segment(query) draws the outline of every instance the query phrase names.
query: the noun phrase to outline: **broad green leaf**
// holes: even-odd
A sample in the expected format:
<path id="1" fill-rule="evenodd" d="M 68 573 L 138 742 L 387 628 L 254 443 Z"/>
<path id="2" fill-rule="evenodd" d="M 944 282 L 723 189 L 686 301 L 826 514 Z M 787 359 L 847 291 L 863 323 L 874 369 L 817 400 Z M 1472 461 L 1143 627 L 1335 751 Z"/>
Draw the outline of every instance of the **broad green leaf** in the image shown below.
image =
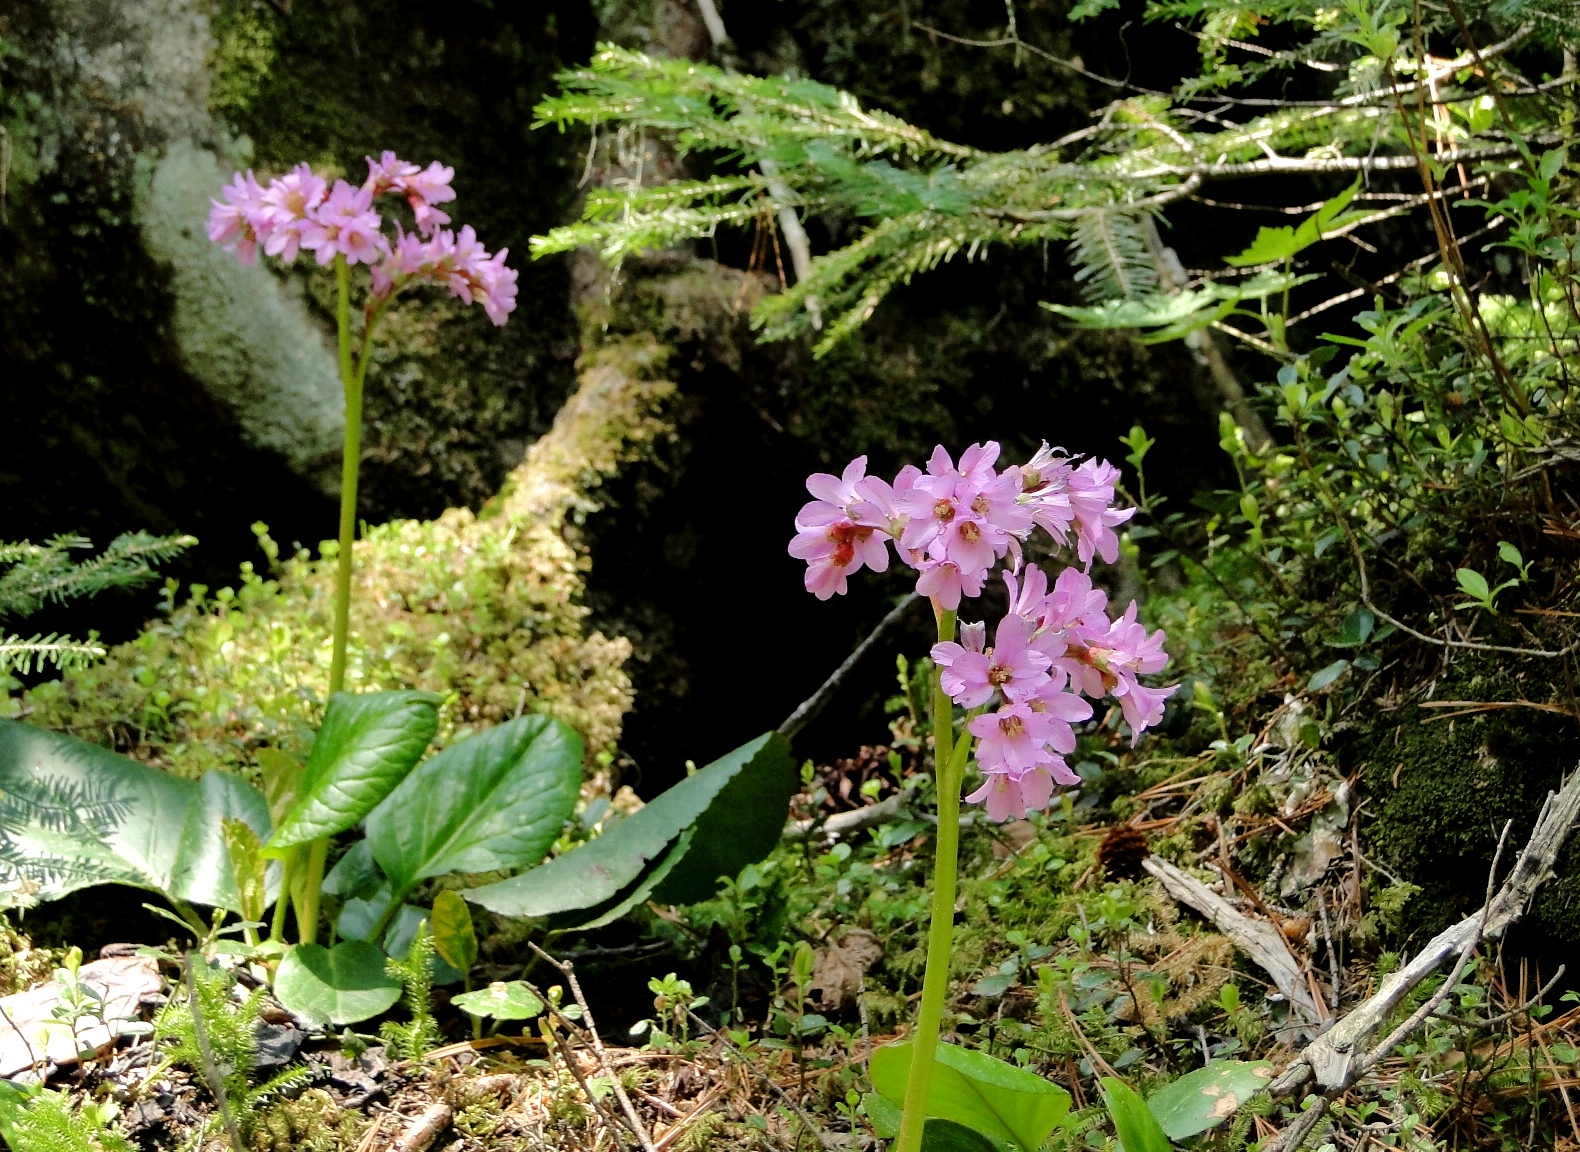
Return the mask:
<path id="1" fill-rule="evenodd" d="M 445 889 L 435 897 L 430 915 L 435 948 L 440 956 L 451 966 L 461 973 L 468 973 L 477 960 L 478 945 L 469 908 L 464 899 L 455 891 Z"/>
<path id="2" fill-rule="evenodd" d="M 385 691 L 361 694 L 337 693 L 331 697 L 307 764 L 297 784 L 295 800 L 280 821 L 266 848 L 270 855 L 283 855 L 283 849 L 348 830 L 376 807 L 410 772 L 437 731 L 437 695 L 413 691 Z"/>
<path id="3" fill-rule="evenodd" d="M 346 900 L 356 897 L 367 898 L 373 895 L 384 882 L 374 861 L 367 841 L 363 839 L 356 842 L 336 863 L 324 878 L 321 888 L 322 894 Z"/>
<path id="4" fill-rule="evenodd" d="M 574 730 L 561 721 L 542 716 L 530 716 L 504 723 L 460 742 L 429 759 L 401 782 L 367 819 L 367 840 L 372 854 L 399 897 L 420 880 L 453 872 L 480 872 L 534 865 L 546 854 L 572 814 L 581 784 L 582 743 Z"/>
<path id="5" fill-rule="evenodd" d="M 663 904 L 690 904 L 715 897 L 722 879 L 736 877 L 745 866 L 763 860 L 780 841 L 789 811 L 789 801 L 799 787 L 799 777 L 786 740 L 772 732 L 704 768 L 671 791 L 684 788 L 705 772 L 716 771 L 726 779 L 695 821 L 690 847 L 653 892 L 653 899 Z"/>
<path id="6" fill-rule="evenodd" d="M 270 830 L 263 796 L 242 778 L 215 770 L 198 782 L 181 779 L 84 741 L 9 720 L 0 720 L 0 807 L 11 849 L 0 863 L 0 883 L 35 882 L 40 899 L 53 900 L 86 886 L 118 882 L 166 892 L 172 896 L 241 911 L 224 838 L 223 819 L 242 819 L 262 837 Z"/>
<path id="7" fill-rule="evenodd" d="M 164 887 L 175 897 L 203 904 L 241 911 L 241 896 L 234 879 L 224 828 L 225 820 L 242 820 L 260 840 L 269 834 L 270 824 L 266 801 L 260 792 L 240 776 L 212 770 L 201 779 L 189 807 L 168 883 Z"/>
<path id="8" fill-rule="evenodd" d="M 892 1139 L 898 1135 L 903 1119 L 903 1110 L 901 1105 L 892 1102 L 878 1092 L 872 1092 L 863 1096 L 863 1106 L 872 1123 L 875 1134 L 882 1139 Z"/>
<path id="9" fill-rule="evenodd" d="M 1110 1077 L 1101 1079 L 1101 1087 L 1109 1113 L 1124 1152 L 1172 1152 L 1169 1139 L 1141 1096 L 1120 1080 Z"/>
<path id="10" fill-rule="evenodd" d="M 1346 617 L 1341 626 L 1339 634 L 1336 638 L 1328 642 L 1330 647 L 1359 647 L 1364 645 L 1371 636 L 1375 625 L 1375 618 L 1372 612 L 1363 605 L 1357 608 Z"/>
<path id="11" fill-rule="evenodd" d="M 263 790 L 272 818 L 277 821 L 288 811 L 294 802 L 304 767 L 296 758 L 279 749 L 273 748 L 262 748 L 255 754 L 263 782 Z"/>
<path id="12" fill-rule="evenodd" d="M 1273 1073 L 1273 1065 L 1267 1061 L 1249 1062 L 1216 1060 L 1167 1084 L 1151 1096 L 1146 1105 L 1170 1140 L 1181 1141 L 1205 1131 L 1232 1117 L 1244 1102 L 1267 1085 Z"/>
<path id="13" fill-rule="evenodd" d="M 1461 590 L 1466 594 L 1478 600 L 1486 601 L 1490 595 L 1490 591 L 1488 583 L 1484 576 L 1478 572 L 1470 569 L 1461 568 L 1456 570 L 1456 579 Z"/>
<path id="14" fill-rule="evenodd" d="M 346 899 L 336 922 L 336 933 L 343 938 L 350 940 L 367 940 L 372 938 L 375 929 L 388 910 L 393 898 L 387 886 L 382 886 L 370 897 L 355 897 Z"/>
<path id="15" fill-rule="evenodd" d="M 402 985 L 385 972 L 385 954 L 376 946 L 363 940 L 345 940 L 331 950 L 317 944 L 299 944 L 283 958 L 275 979 L 274 993 L 285 1008 L 321 1026 L 353 1024 L 377 1015 L 389 1009 L 401 997 Z"/>
<path id="16" fill-rule="evenodd" d="M 688 827 L 674 840 L 658 863 L 643 873 L 626 889 L 601 905 L 557 915 L 551 919 L 550 926 L 556 930 L 589 930 L 607 925 L 621 918 L 634 908 L 648 900 L 654 890 L 686 855 L 694 835 L 694 829 Z"/>
<path id="17" fill-rule="evenodd" d="M 493 1018 L 499 1020 L 520 1020 L 534 1018 L 545 1010 L 542 1002 L 521 980 L 506 982 L 493 982 L 483 989 L 453 997 L 450 1002 L 473 1016 Z"/>
<path id="18" fill-rule="evenodd" d="M 544 916 L 605 906 L 623 894 L 660 860 L 682 831 L 695 825 L 698 831 L 688 850 L 653 893 L 654 898 L 677 904 L 713 895 L 718 877 L 737 874 L 744 865 L 762 858 L 778 841 L 797 779 L 785 740 L 771 732 L 725 755 L 670 789 L 596 839 L 524 874 L 467 892 L 467 898 L 505 916 Z"/>
<path id="19" fill-rule="evenodd" d="M 420 929 L 428 922 L 429 914 L 427 910 L 408 903 L 401 906 L 396 912 L 382 939 L 383 950 L 387 956 L 400 961 L 407 958 Z M 461 982 L 464 974 L 453 967 L 435 951 L 430 957 L 430 973 L 433 984 L 446 985 Z"/>
<path id="20" fill-rule="evenodd" d="M 999 1152 L 997 1145 L 985 1135 L 967 1126 L 953 1121 L 937 1118 L 929 1118 L 924 1122 L 921 1143 L 921 1152 Z"/>
<path id="21" fill-rule="evenodd" d="M 936 1050 L 934 1071 L 927 1106 L 927 1116 L 959 1123 L 1019 1152 L 1034 1152 L 1064 1120 L 1072 1100 L 1066 1090 L 1025 1070 L 973 1050 L 941 1043 Z M 883 1046 L 871 1055 L 869 1074 L 875 1089 L 895 1105 L 903 1105 L 913 1046 L 909 1041 Z"/>

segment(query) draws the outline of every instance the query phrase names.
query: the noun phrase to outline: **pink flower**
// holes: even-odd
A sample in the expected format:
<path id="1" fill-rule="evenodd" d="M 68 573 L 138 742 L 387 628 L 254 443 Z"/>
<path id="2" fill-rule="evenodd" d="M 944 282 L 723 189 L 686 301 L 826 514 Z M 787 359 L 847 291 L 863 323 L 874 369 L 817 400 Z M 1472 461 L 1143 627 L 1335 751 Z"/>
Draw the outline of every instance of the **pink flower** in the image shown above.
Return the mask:
<path id="1" fill-rule="evenodd" d="M 399 159 L 393 151 L 385 150 L 377 162 L 370 157 L 366 157 L 369 173 L 363 187 L 376 196 L 393 191 L 403 191 L 406 181 L 419 175 L 422 170 L 415 164 Z"/>
<path id="2" fill-rule="evenodd" d="M 389 248 L 382 234 L 382 217 L 371 209 L 373 195 L 369 188 L 355 188 L 343 180 L 337 180 L 329 194 L 311 214 L 311 224 L 303 227 L 301 247 L 316 251 L 317 264 L 327 266 L 338 255 L 343 255 L 349 264 L 372 263 Z"/>
<path id="3" fill-rule="evenodd" d="M 989 819 L 1000 822 L 1021 818 L 1046 808 L 1051 798 L 1055 783 L 1067 786 L 1079 784 L 1080 778 L 1070 771 L 1062 758 L 1050 755 L 1045 761 L 1021 773 L 997 772 L 987 774 L 981 787 L 964 798 L 967 803 L 985 803 Z"/>
<path id="4" fill-rule="evenodd" d="M 1084 462 L 1070 474 L 1068 496 L 1077 524 L 1077 553 L 1082 563 L 1090 566 L 1094 553 L 1111 565 L 1118 558 L 1118 538 L 1112 529 L 1134 517 L 1135 509 L 1117 509 L 1112 506 L 1120 474 L 1117 468 L 1106 461 L 1089 460 Z"/>
<path id="5" fill-rule="evenodd" d="M 1075 518 L 1068 492 L 1071 469 L 1064 449 L 1050 448 L 1044 441 L 1034 457 L 1020 468 L 1022 501 L 1036 525 L 1041 527 L 1062 545 L 1068 542 L 1069 529 Z"/>
<path id="6" fill-rule="evenodd" d="M 1055 718 L 1024 703 L 1011 703 L 994 712 L 975 717 L 968 725 L 968 730 L 979 739 L 975 757 L 984 772 L 1031 769 L 1039 763 L 1045 744 L 1054 733 Z"/>
<path id="7" fill-rule="evenodd" d="M 962 596 L 975 597 L 981 594 L 986 570 L 966 571 L 952 561 L 938 562 L 929 562 L 918 579 L 916 589 L 917 593 L 933 600 L 946 610 L 957 610 Z"/>
<path id="8" fill-rule="evenodd" d="M 285 175 L 272 181 L 264 194 L 264 213 L 268 224 L 265 251 L 268 255 L 278 257 L 288 264 L 293 263 L 306 235 L 317 235 L 317 225 L 312 215 L 325 198 L 327 188 L 326 181 L 314 174 L 309 164 L 303 163 Z"/>
<path id="9" fill-rule="evenodd" d="M 1028 646 L 1032 626 L 1020 616 L 1008 615 L 1001 621 L 996 631 L 994 648 L 985 653 L 980 650 L 974 652 L 960 644 L 946 642 L 935 645 L 931 651 L 933 661 L 944 669 L 942 685 L 951 698 L 964 707 L 973 708 L 987 703 L 998 690 L 1007 700 L 1018 702 L 1029 698 L 1046 682 L 1050 659 Z"/>
<path id="10" fill-rule="evenodd" d="M 1153 688 L 1141 684 L 1129 675 L 1121 675 L 1112 695 L 1119 701 L 1123 715 L 1132 732 L 1132 747 L 1137 744 L 1144 730 L 1160 722 L 1163 718 L 1165 701 L 1179 688 L 1178 684 L 1160 688 Z"/>
<path id="11" fill-rule="evenodd" d="M 405 195 L 414 212 L 416 225 L 421 235 L 428 236 L 438 227 L 450 223 L 450 217 L 433 205 L 455 200 L 455 191 L 449 186 L 455 170 L 434 161 L 425 171 L 414 164 L 401 160 L 391 151 L 385 151 L 377 162 L 368 156 L 369 175 L 363 186 L 375 196 L 391 192 Z"/>
<path id="12" fill-rule="evenodd" d="M 790 555 L 809 562 L 804 585 L 822 600 L 847 591 L 846 576 L 866 566 L 879 573 L 888 567 L 887 539 L 874 525 L 859 523 L 867 502 L 858 490 L 865 476 L 867 458 L 863 455 L 850 463 L 840 478 L 824 473 L 813 474 L 805 484 L 814 500 L 804 505 L 796 519 L 797 534 L 789 546 Z"/>
<path id="13" fill-rule="evenodd" d="M 264 192 L 250 170 L 245 173 L 235 173 L 231 183 L 221 190 L 221 199 L 212 200 L 207 225 L 208 238 L 236 255 L 240 263 L 247 265 L 253 263 L 260 238 L 259 229 L 267 227 L 264 212 Z"/>
<path id="14" fill-rule="evenodd" d="M 1045 720 L 1046 742 L 1056 752 L 1067 754 L 1075 751 L 1076 741 L 1072 724 L 1090 719 L 1093 714 L 1092 705 L 1080 696 L 1065 690 L 1066 679 L 1061 675 L 1056 675 L 1039 686 L 1035 693 L 1028 696 L 1025 705 Z"/>

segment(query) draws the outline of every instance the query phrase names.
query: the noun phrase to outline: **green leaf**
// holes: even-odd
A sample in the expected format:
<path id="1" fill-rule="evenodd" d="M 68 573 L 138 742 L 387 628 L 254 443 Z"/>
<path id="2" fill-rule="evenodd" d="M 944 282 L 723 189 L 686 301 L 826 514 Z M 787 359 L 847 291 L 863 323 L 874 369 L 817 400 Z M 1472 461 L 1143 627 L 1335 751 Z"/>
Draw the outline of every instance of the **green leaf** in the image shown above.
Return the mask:
<path id="1" fill-rule="evenodd" d="M 1341 625 L 1339 636 L 1329 642 L 1329 646 L 1342 647 L 1359 647 L 1364 645 L 1371 636 L 1375 625 L 1375 618 L 1372 612 L 1363 605 L 1348 615 Z"/>
<path id="2" fill-rule="evenodd" d="M 1484 601 L 1488 600 L 1491 594 L 1487 580 L 1478 571 L 1462 568 L 1456 570 L 1456 579 L 1461 590 L 1466 594 L 1477 600 Z"/>
<path id="3" fill-rule="evenodd" d="M 1181 1141 L 1205 1131 L 1232 1117 L 1242 1104 L 1258 1091 L 1266 1087 L 1273 1073 L 1273 1065 L 1266 1061 L 1249 1062 L 1214 1060 L 1205 1067 L 1187 1074 L 1165 1085 L 1146 1102 L 1149 1110 L 1169 1139 Z"/>
<path id="4" fill-rule="evenodd" d="M 1284 261 L 1365 215 L 1361 212 L 1347 213 L 1343 212 L 1359 190 L 1358 180 L 1343 192 L 1329 200 L 1297 227 L 1260 228 L 1255 239 L 1247 249 L 1226 259 L 1226 263 L 1236 267 Z"/>
<path id="5" fill-rule="evenodd" d="M 345 940 L 330 950 L 318 944 L 299 944 L 283 958 L 275 980 L 274 992 L 284 1007 L 320 1026 L 352 1024 L 376 1016 L 393 1006 L 403 992 L 401 984 L 385 972 L 385 954 L 373 944 L 359 940 Z"/>
<path id="6" fill-rule="evenodd" d="M 785 740 L 770 732 L 707 765 L 592 841 L 522 875 L 466 892 L 467 898 L 503 916 L 541 916 L 601 907 L 620 897 L 661 860 L 682 831 L 695 826 L 697 832 L 683 857 L 669 862 L 672 869 L 653 893 L 655 899 L 679 904 L 713 896 L 718 877 L 736 875 L 742 867 L 764 857 L 778 841 L 798 778 Z"/>
<path id="7" fill-rule="evenodd" d="M 930 1118 L 924 1122 L 921 1143 L 921 1152 L 998 1152 L 998 1146 L 986 1136 L 967 1126 L 946 1119 Z"/>
<path id="8" fill-rule="evenodd" d="M 593 907 L 555 915 L 549 920 L 552 930 L 589 930 L 607 925 L 619 919 L 634 908 L 648 900 L 654 890 L 687 854 L 695 831 L 689 827 L 677 837 L 656 865 L 639 875 L 636 881 L 605 903 Z"/>
<path id="9" fill-rule="evenodd" d="M 470 971 L 477 959 L 478 945 L 468 905 L 458 893 L 452 890 L 444 890 L 434 898 L 431 915 L 431 924 L 435 947 L 439 955 L 451 966 L 463 974 Z"/>
<path id="10" fill-rule="evenodd" d="M 247 781 L 229 773 L 210 771 L 203 776 L 189 805 L 169 881 L 163 887 L 175 897 L 198 903 L 242 911 L 242 897 L 235 881 L 224 829 L 225 820 L 240 820 L 260 839 L 269 834 L 270 824 L 266 801 L 261 793 Z"/>
<path id="11" fill-rule="evenodd" d="M 123 883 L 165 892 L 176 897 L 239 911 L 239 897 L 230 866 L 223 824 L 226 818 L 244 820 L 260 837 L 269 834 L 268 814 L 263 796 L 242 778 L 214 770 L 200 782 L 185 780 L 78 739 L 9 720 L 0 720 L 0 786 L 9 851 L 0 863 L 0 882 L 30 881 L 39 885 L 38 897 L 49 901 L 85 887 L 108 883 Z"/>
<path id="12" fill-rule="evenodd" d="M 1566 158 L 1565 149 L 1560 148 L 1548 151 L 1543 154 L 1539 166 L 1539 175 L 1541 179 L 1550 181 L 1559 173 Z"/>
<path id="13" fill-rule="evenodd" d="M 263 789 L 272 818 L 277 821 L 288 811 L 294 802 L 304 767 L 297 759 L 281 750 L 273 748 L 262 748 L 255 754 L 263 782 Z"/>
<path id="14" fill-rule="evenodd" d="M 386 691 L 360 694 L 336 693 L 331 698 L 308 761 L 295 790 L 296 797 L 265 848 L 269 855 L 283 855 L 283 849 L 348 830 L 376 807 L 410 772 L 437 731 L 437 695 L 414 691 Z"/>
<path id="15" fill-rule="evenodd" d="M 901 1105 L 892 1102 L 878 1092 L 872 1092 L 863 1096 L 863 1107 L 872 1123 L 875 1134 L 882 1139 L 893 1139 L 898 1135 L 903 1119 L 903 1110 Z"/>
<path id="16" fill-rule="evenodd" d="M 1111 1077 L 1101 1079 L 1101 1087 L 1110 1115 L 1124 1152 L 1172 1152 L 1169 1139 L 1141 1096 L 1120 1080 Z"/>
<path id="17" fill-rule="evenodd" d="M 941 1043 L 936 1050 L 935 1067 L 927 1104 L 927 1116 L 956 1122 L 1020 1152 L 1034 1152 L 1064 1120 L 1072 1099 L 1065 1090 L 1025 1070 L 973 1050 Z M 873 1053 L 868 1072 L 875 1089 L 893 1103 L 902 1106 L 911 1062 L 912 1043 L 905 1042 L 883 1046 Z"/>
<path id="18" fill-rule="evenodd" d="M 493 982 L 483 989 L 453 997 L 450 1002 L 473 1016 L 493 1018 L 499 1020 L 523 1020 L 539 1016 L 544 1010 L 543 1002 L 529 990 L 524 982 L 519 980 L 507 982 Z"/>
<path id="19" fill-rule="evenodd" d="M 367 841 L 363 839 L 356 842 L 336 863 L 323 880 L 321 890 L 323 894 L 345 900 L 357 897 L 366 899 L 374 894 L 384 882 L 374 861 Z"/>
<path id="20" fill-rule="evenodd" d="M 473 873 L 534 865 L 546 854 L 572 814 L 581 784 L 582 742 L 573 729 L 560 720 L 531 715 L 499 725 L 444 749 L 408 775 L 367 818 L 367 838 L 371 852 L 399 898 L 419 880 L 455 871 Z"/>
<path id="21" fill-rule="evenodd" d="M 1319 691 L 1334 683 L 1349 667 L 1349 660 L 1339 659 L 1315 673 L 1307 684 L 1310 691 Z"/>

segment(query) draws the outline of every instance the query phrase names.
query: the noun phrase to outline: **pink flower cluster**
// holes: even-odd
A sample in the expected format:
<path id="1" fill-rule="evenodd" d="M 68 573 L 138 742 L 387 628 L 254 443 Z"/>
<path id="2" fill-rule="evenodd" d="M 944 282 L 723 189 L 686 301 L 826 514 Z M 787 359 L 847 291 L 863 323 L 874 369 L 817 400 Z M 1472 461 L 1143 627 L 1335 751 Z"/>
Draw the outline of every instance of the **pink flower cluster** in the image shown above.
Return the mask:
<path id="1" fill-rule="evenodd" d="M 853 460 L 841 477 L 820 473 L 809 477 L 806 487 L 815 498 L 799 512 L 789 554 L 808 562 L 804 584 L 821 600 L 847 591 L 846 577 L 865 566 L 879 572 L 886 570 L 891 539 L 901 560 L 919 572 L 917 591 L 950 610 L 957 609 L 962 596 L 977 597 L 994 563 L 1011 553 L 1019 563 L 1022 541 L 1040 526 L 1064 547 L 1073 544 L 1081 562 L 1089 567 L 1095 555 L 1112 564 L 1118 555 L 1117 526 L 1127 521 L 1135 511 L 1113 507 L 1118 470 L 1107 462 L 1091 460 L 1073 466 L 1065 454 L 1044 444 L 1028 464 L 994 470 L 1001 446 L 992 442 L 967 448 L 957 466 L 942 446 L 936 447 L 925 473 L 908 464 L 891 483 L 866 475 L 866 456 Z"/>
<path id="2" fill-rule="evenodd" d="M 1161 629 L 1149 635 L 1137 619 L 1135 601 L 1117 621 L 1109 618 L 1107 597 L 1080 568 L 1062 570 L 1050 591 L 1046 575 L 1035 567 L 1022 568 L 1022 543 L 1036 526 L 1073 551 L 1086 570 L 1097 556 L 1112 564 L 1119 556 L 1116 529 L 1135 513 L 1114 505 L 1119 470 L 1104 460 L 1073 463 L 1065 453 L 1045 445 L 1024 465 L 994 469 L 1001 447 L 992 442 L 967 448 L 957 465 L 940 445 L 924 472 L 909 465 L 891 483 L 866 475 L 866 456 L 855 459 L 840 477 L 816 473 L 806 482 L 813 499 L 799 512 L 789 554 L 806 561 L 805 586 L 822 600 L 847 591 L 847 576 L 864 568 L 886 571 L 891 541 L 902 561 L 919 572 L 916 589 L 942 609 L 957 610 L 963 597 L 977 597 L 994 565 L 1008 556 L 1009 613 L 998 623 L 991 648 L 982 622 L 962 626 L 960 642 L 943 642 L 931 649 L 945 692 L 961 707 L 979 712 L 968 723 L 985 783 L 966 800 L 985 803 L 991 819 L 1006 820 L 1046 806 L 1055 786 L 1080 782 L 1063 759 L 1077 748 L 1073 724 L 1092 718 L 1092 701 L 1110 697 L 1119 705 L 1134 739 L 1162 718 L 1165 701 L 1178 687 L 1154 688 L 1141 683 L 1140 676 L 1161 671 L 1168 661 Z"/>
<path id="3" fill-rule="evenodd" d="M 1135 740 L 1163 717 L 1164 703 L 1177 687 L 1155 688 L 1140 683 L 1139 676 L 1161 671 L 1168 661 L 1161 629 L 1149 635 L 1137 621 L 1134 600 L 1119 621 L 1109 619 L 1106 594 L 1081 570 L 1065 568 L 1050 591 L 1043 571 L 1028 566 L 1020 578 L 1006 571 L 1010 610 L 996 626 L 993 647 L 986 647 L 984 624 L 964 625 L 961 642 L 941 642 L 931 649 L 946 694 L 968 710 L 996 706 L 970 719 L 967 730 L 978 739 L 975 758 L 987 781 L 967 801 L 985 801 L 991 818 L 1003 821 L 1046 806 L 1054 786 L 1080 783 L 1063 758 L 1077 748 L 1072 724 L 1094 715 L 1089 699 L 1113 698 L 1119 705 Z"/>
<path id="4" fill-rule="evenodd" d="M 471 226 L 462 227 L 458 236 L 442 227 L 451 217 L 436 206 L 454 200 L 453 169 L 434 162 L 424 170 L 386 150 L 378 161 L 368 158 L 368 177 L 359 188 L 339 179 L 331 186 L 305 163 L 262 187 L 251 172 L 237 173 L 212 205 L 207 228 L 209 238 L 250 265 L 259 249 L 289 265 L 302 249 L 313 252 L 320 267 L 340 256 L 349 264 L 370 266 L 375 296 L 383 300 L 409 284 L 428 282 L 444 285 L 467 304 L 478 301 L 495 325 L 502 325 L 516 306 L 517 272 L 505 266 L 506 248 L 491 256 L 479 243 Z M 384 195 L 403 196 L 412 210 L 418 232 L 406 235 L 396 223 L 393 243 L 385 233 L 385 219 L 373 206 Z"/>

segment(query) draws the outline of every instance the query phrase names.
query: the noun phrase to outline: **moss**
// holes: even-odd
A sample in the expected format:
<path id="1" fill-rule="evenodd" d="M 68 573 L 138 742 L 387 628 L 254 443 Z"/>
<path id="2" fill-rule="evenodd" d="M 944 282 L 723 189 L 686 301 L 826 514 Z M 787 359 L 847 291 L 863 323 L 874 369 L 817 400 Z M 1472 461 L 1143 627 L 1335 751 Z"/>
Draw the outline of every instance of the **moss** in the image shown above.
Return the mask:
<path id="1" fill-rule="evenodd" d="M 575 522 L 598 505 L 600 484 L 650 447 L 666 428 L 658 415 L 671 387 L 628 370 L 656 362 L 641 346 L 615 345 L 587 367 L 579 389 L 482 514 L 455 508 L 433 521 L 397 521 L 372 529 L 358 545 L 347 680 L 355 688 L 416 687 L 445 694 L 440 742 L 530 709 L 558 716 L 582 731 L 593 759 L 607 755 L 617 738 L 632 692 L 623 667 L 629 644 L 585 628 L 581 595 L 586 556 L 575 542 Z M 254 772 L 256 749 L 267 745 L 305 751 L 327 684 L 333 564 L 303 553 L 282 564 L 271 579 L 245 566 L 238 590 L 193 587 L 187 600 L 97 665 L 4 699 L 5 711 L 109 745 L 188 777 L 215 767 Z"/>
<path id="2" fill-rule="evenodd" d="M 1534 710 L 1515 707 L 1446 718 L 1442 710 L 1411 707 L 1381 714 L 1347 751 L 1347 757 L 1364 770 L 1368 818 L 1363 827 L 1368 850 L 1401 879 L 1421 887 L 1421 894 L 1405 903 L 1396 918 L 1406 932 L 1433 933 L 1477 907 L 1484 896 L 1487 872 L 1504 822 L 1511 821 L 1510 852 L 1526 840 L 1545 796 L 1580 757 L 1580 736 L 1574 723 Z M 1462 657 L 1436 685 L 1435 698 L 1486 701 L 1505 699 L 1543 700 L 1563 686 L 1547 683 L 1556 670 L 1478 653 Z M 1580 917 L 1575 907 L 1580 878 L 1573 856 L 1566 855 L 1558 883 L 1546 889 L 1536 904 L 1535 925 L 1567 942 L 1580 941 Z"/>

